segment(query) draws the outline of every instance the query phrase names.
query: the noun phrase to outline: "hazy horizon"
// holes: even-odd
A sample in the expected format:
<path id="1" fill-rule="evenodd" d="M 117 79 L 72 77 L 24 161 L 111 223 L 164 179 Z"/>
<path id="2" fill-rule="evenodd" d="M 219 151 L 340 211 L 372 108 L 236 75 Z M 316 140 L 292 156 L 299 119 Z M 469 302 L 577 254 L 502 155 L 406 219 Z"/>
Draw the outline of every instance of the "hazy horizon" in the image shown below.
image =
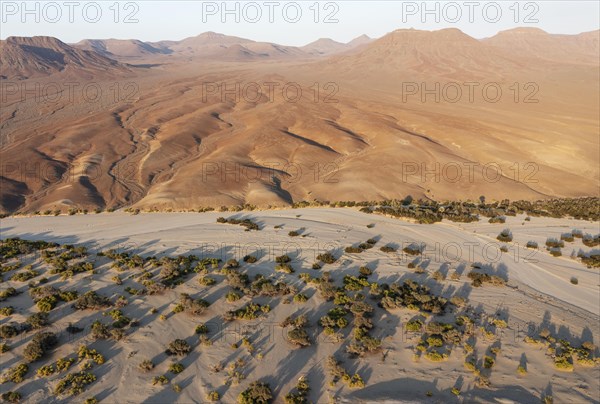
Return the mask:
<path id="1" fill-rule="evenodd" d="M 477 39 L 492 37 L 499 32 L 515 28 L 539 28 L 551 34 L 575 35 L 600 29 L 600 4 L 590 1 L 565 2 L 561 1 L 521 2 L 517 11 L 513 3 L 483 1 L 467 7 L 467 2 L 428 2 L 424 8 L 421 2 L 366 2 L 362 1 L 318 2 L 318 12 L 315 3 L 289 2 L 227 2 L 227 9 L 222 8 L 223 2 L 150 2 L 120 2 L 118 11 L 112 3 L 102 3 L 97 11 L 93 2 L 83 2 L 71 9 L 59 2 L 57 8 L 40 3 L 2 1 L 0 9 L 3 28 L 0 38 L 5 39 L 11 36 L 53 36 L 67 43 L 75 43 L 85 39 L 133 39 L 150 42 L 180 40 L 207 32 L 214 32 L 261 42 L 270 42 L 291 46 L 302 46 L 322 38 L 329 38 L 344 44 L 361 35 L 378 38 L 398 29 L 438 30 L 446 28 L 456 28 Z M 175 7 L 183 3 L 185 7 Z M 85 19 L 83 11 L 86 6 Z"/>

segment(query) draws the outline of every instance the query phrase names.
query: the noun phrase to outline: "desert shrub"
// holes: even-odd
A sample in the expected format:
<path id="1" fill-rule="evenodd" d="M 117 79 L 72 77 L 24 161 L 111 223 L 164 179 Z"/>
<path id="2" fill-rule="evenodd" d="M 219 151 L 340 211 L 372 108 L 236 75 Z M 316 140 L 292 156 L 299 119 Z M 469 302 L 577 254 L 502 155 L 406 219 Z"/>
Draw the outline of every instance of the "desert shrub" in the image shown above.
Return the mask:
<path id="1" fill-rule="evenodd" d="M 301 303 L 305 303 L 308 299 L 308 297 L 304 294 L 300 293 L 296 295 L 295 295 L 293 299 L 294 302 Z"/>
<path id="2" fill-rule="evenodd" d="M 207 334 L 209 330 L 208 331 L 208 327 L 203 323 L 200 323 L 200 324 L 196 326 L 195 331 L 196 334 Z"/>
<path id="3" fill-rule="evenodd" d="M 447 354 L 443 353 L 440 353 L 434 350 L 432 351 L 426 352 L 424 356 L 429 360 L 435 362 L 443 361 L 443 360 L 447 359 Z"/>
<path id="4" fill-rule="evenodd" d="M 415 256 L 420 255 L 421 255 L 423 250 L 423 245 L 412 244 L 403 248 L 403 252 L 409 255 Z"/>
<path id="5" fill-rule="evenodd" d="M 169 365 L 169 370 L 171 373 L 178 374 L 182 372 L 186 368 L 180 363 L 173 363 Z"/>
<path id="6" fill-rule="evenodd" d="M 138 368 L 140 371 L 144 372 L 148 372 L 154 369 L 155 365 L 154 364 L 151 360 L 146 359 L 139 363 Z"/>
<path id="7" fill-rule="evenodd" d="M 291 343 L 301 347 L 311 346 L 311 342 L 305 329 L 300 327 L 296 327 L 287 332 L 288 339 Z"/>
<path id="8" fill-rule="evenodd" d="M 73 358 L 62 358 L 57 360 L 56 364 L 56 368 L 57 372 L 60 372 L 65 371 L 70 368 L 70 366 L 74 363 L 75 359 Z"/>
<path id="9" fill-rule="evenodd" d="M 10 280 L 13 281 L 25 282 L 39 275 L 41 273 L 37 272 L 39 271 L 31 270 L 32 269 L 17 273 L 11 276 Z"/>
<path id="10" fill-rule="evenodd" d="M 574 237 L 572 233 L 562 233 L 560 239 L 566 242 L 572 242 L 574 241 Z"/>
<path id="11" fill-rule="evenodd" d="M 15 296 L 19 294 L 15 288 L 8 288 L 0 292 L 0 302 L 2 302 L 10 297 L 11 297 Z"/>
<path id="12" fill-rule="evenodd" d="M 411 320 L 406 323 L 406 330 L 410 332 L 419 332 L 422 330 L 423 326 L 423 322 L 418 319 L 414 319 L 416 320 Z"/>
<path id="13" fill-rule="evenodd" d="M 194 315 L 199 315 L 203 313 L 211 304 L 205 300 L 201 299 L 192 299 L 188 294 L 182 293 L 180 299 L 180 303 L 183 307 L 185 312 Z"/>
<path id="14" fill-rule="evenodd" d="M 254 263 L 258 261 L 257 257 L 256 257 L 252 255 L 246 255 L 243 259 L 244 262 L 249 263 Z"/>
<path id="15" fill-rule="evenodd" d="M 444 344 L 444 342 L 441 336 L 439 335 L 432 335 L 427 338 L 427 344 L 432 347 L 442 347 Z"/>
<path id="16" fill-rule="evenodd" d="M 67 395 L 77 395 L 84 391 L 86 386 L 96 381 L 96 376 L 91 373 L 87 372 L 78 372 L 69 374 L 65 377 L 59 381 L 54 391 L 56 395 L 66 394 Z"/>
<path id="17" fill-rule="evenodd" d="M 282 272 L 290 274 L 295 272 L 292 266 L 288 263 L 281 263 L 283 264 L 278 264 L 275 268 L 276 271 L 278 272 Z"/>
<path id="18" fill-rule="evenodd" d="M 62 292 L 59 292 L 58 295 L 59 299 L 63 301 L 68 302 L 76 300 L 78 297 L 78 292 L 76 291 L 66 291 Z"/>
<path id="19" fill-rule="evenodd" d="M 385 253 L 393 253 L 397 251 L 397 249 L 391 246 L 382 246 L 379 250 Z"/>
<path id="20" fill-rule="evenodd" d="M 349 246 L 350 247 L 346 247 L 344 251 L 349 254 L 354 253 L 362 253 L 363 249 L 359 247 L 355 247 Z"/>
<path id="21" fill-rule="evenodd" d="M 97 310 L 111 306 L 109 299 L 96 293 L 95 291 L 90 291 L 79 297 L 75 303 L 73 304 L 73 308 L 80 310 Z"/>
<path id="22" fill-rule="evenodd" d="M 288 234 L 288 236 L 292 237 L 296 237 L 300 235 L 300 232 L 298 231 L 290 231 Z"/>
<path id="23" fill-rule="evenodd" d="M 26 320 L 26 322 L 31 328 L 36 329 L 42 328 L 47 325 L 49 324 L 48 315 L 46 312 L 42 312 L 38 313 L 35 313 L 29 316 Z"/>
<path id="24" fill-rule="evenodd" d="M 46 352 L 53 347 L 58 344 L 58 340 L 55 334 L 50 332 L 42 332 L 35 335 L 34 336 L 29 344 L 25 348 L 23 354 L 24 358 L 29 362 L 33 362 L 38 360 L 43 357 Z"/>
<path id="25" fill-rule="evenodd" d="M 234 259 L 230 259 L 225 263 L 224 268 L 233 269 L 239 268 L 240 265 L 238 261 Z"/>
<path id="26" fill-rule="evenodd" d="M 291 258 L 287 255 L 281 255 L 283 256 L 278 256 L 275 258 L 275 262 L 279 264 L 283 264 L 291 262 Z"/>
<path id="27" fill-rule="evenodd" d="M 361 290 L 365 287 L 369 287 L 370 283 L 365 279 L 361 277 L 358 277 L 347 275 L 343 278 L 344 287 L 346 290 L 351 291 L 357 291 Z"/>
<path id="28" fill-rule="evenodd" d="M 14 312 L 14 308 L 11 306 L 6 306 L 8 307 L 4 307 L 0 308 L 0 315 L 5 316 L 9 316 L 13 314 Z"/>
<path id="29" fill-rule="evenodd" d="M 226 295 L 226 300 L 229 302 L 234 302 L 240 299 L 241 297 L 241 295 L 237 292 L 233 291 L 229 291 Z"/>
<path id="30" fill-rule="evenodd" d="M 245 289 L 249 282 L 248 276 L 246 274 L 235 271 L 234 271 L 227 273 L 227 279 L 228 283 L 232 288 L 243 291 Z"/>
<path id="31" fill-rule="evenodd" d="M 359 269 L 359 272 L 361 276 L 366 277 L 372 274 L 373 273 L 371 269 L 365 266 L 361 266 Z"/>
<path id="32" fill-rule="evenodd" d="M 239 309 L 231 311 L 227 311 L 224 315 L 225 321 L 232 321 L 236 319 L 243 319 L 250 320 L 255 319 L 259 317 L 261 312 L 266 313 L 270 311 L 270 306 L 266 305 L 262 306 L 258 304 L 250 303 Z"/>
<path id="33" fill-rule="evenodd" d="M 37 375 L 41 377 L 47 377 L 53 375 L 55 372 L 55 370 L 53 366 L 51 365 L 47 365 L 40 367 L 37 371 Z"/>
<path id="34" fill-rule="evenodd" d="M 472 281 L 472 286 L 477 287 L 482 286 L 485 282 L 496 286 L 502 286 L 506 284 L 506 281 L 498 276 L 472 271 L 467 275 Z"/>
<path id="35" fill-rule="evenodd" d="M 217 223 L 225 223 L 234 225 L 238 225 L 242 226 L 246 228 L 245 231 L 256 230 L 260 230 L 260 227 L 250 219 L 241 219 L 243 220 L 231 218 L 227 219 L 220 217 L 218 218 L 217 219 Z"/>
<path id="36" fill-rule="evenodd" d="M 91 334 L 92 338 L 97 339 L 109 339 L 111 336 L 110 330 L 108 326 L 103 323 L 99 321 L 94 321 L 96 322 L 92 323 L 91 330 Z"/>
<path id="37" fill-rule="evenodd" d="M 493 367 L 495 363 L 495 359 L 492 357 L 487 355 L 485 356 L 484 357 L 484 361 L 483 366 L 488 369 Z"/>
<path id="38" fill-rule="evenodd" d="M 20 392 L 7 391 L 1 395 L 3 401 L 5 401 L 9 403 L 17 403 L 21 401 L 22 396 Z"/>
<path id="39" fill-rule="evenodd" d="M 26 375 L 29 370 L 28 364 L 21 363 L 12 367 L 8 369 L 2 377 L 2 383 L 6 383 L 6 382 L 10 381 L 14 383 L 20 383 L 24 380 L 24 376 Z"/>
<path id="40" fill-rule="evenodd" d="M 0 343 L 0 354 L 3 353 L 7 352 L 11 349 L 9 347 L 6 343 L 2 343 L 1 345 Z"/>
<path id="41" fill-rule="evenodd" d="M 99 400 L 94 397 L 90 397 L 92 398 L 87 398 L 84 402 L 84 404 L 98 404 Z"/>
<path id="42" fill-rule="evenodd" d="M 213 278 L 206 276 L 199 278 L 199 284 L 205 286 L 211 286 L 215 284 L 216 284 L 216 280 Z"/>
<path id="43" fill-rule="evenodd" d="M 58 299 L 53 295 L 51 296 L 47 296 L 37 301 L 36 305 L 41 312 L 48 312 L 52 310 L 57 305 L 58 301 Z"/>
<path id="44" fill-rule="evenodd" d="M 559 257 L 562 256 L 562 252 L 561 252 L 560 248 L 554 248 L 549 250 L 550 254 L 555 257 Z"/>
<path id="45" fill-rule="evenodd" d="M 599 245 L 600 245 L 600 235 L 595 235 L 595 236 L 588 234 L 587 234 L 583 236 L 582 241 L 585 246 L 590 247 L 595 247 Z"/>
<path id="46" fill-rule="evenodd" d="M 502 224 L 506 222 L 506 218 L 502 216 L 496 216 L 489 219 L 488 222 L 493 224 L 496 223 L 500 223 Z"/>
<path id="47" fill-rule="evenodd" d="M 169 383 L 169 379 L 166 376 L 162 375 L 161 376 L 157 376 L 152 379 L 152 385 L 165 385 Z"/>
<path id="48" fill-rule="evenodd" d="M 347 383 L 349 387 L 354 388 L 361 388 L 365 386 L 364 382 L 361 377 L 357 374 L 350 376 L 347 372 L 333 356 L 329 356 L 327 359 L 326 366 L 332 379 L 332 383 L 336 383 L 340 379 Z"/>
<path id="49" fill-rule="evenodd" d="M 314 270 L 318 270 L 322 268 L 322 266 L 318 263 L 313 263 L 312 265 L 312 269 Z"/>
<path id="50" fill-rule="evenodd" d="M 514 239 L 513 238 L 512 234 L 509 229 L 505 229 L 497 236 L 497 240 L 501 241 L 502 242 L 510 242 Z"/>
<path id="51" fill-rule="evenodd" d="M 104 356 L 95 349 L 91 349 L 83 345 L 78 348 L 78 357 L 79 361 L 86 359 L 90 360 L 94 362 L 99 365 L 104 364 L 105 360 Z"/>
<path id="52" fill-rule="evenodd" d="M 307 381 L 305 377 L 301 376 L 298 381 L 296 387 L 296 392 L 291 392 L 287 394 L 284 398 L 285 404 L 308 404 L 307 395 L 310 389 Z"/>
<path id="53" fill-rule="evenodd" d="M 240 393 L 237 400 L 239 404 L 263 404 L 270 403 L 273 397 L 272 392 L 268 384 L 256 381 L 251 383 L 247 389 Z"/>
<path id="54" fill-rule="evenodd" d="M 527 371 L 525 367 L 521 365 L 519 365 L 517 369 L 518 374 L 519 374 L 523 375 L 527 373 Z"/>
<path id="55" fill-rule="evenodd" d="M 184 356 L 188 354 L 192 349 L 190 345 L 184 340 L 180 339 L 177 339 L 171 342 L 170 342 L 166 351 L 167 355 L 171 355 Z"/>
<path id="56" fill-rule="evenodd" d="M 553 238 L 548 238 L 545 244 L 549 248 L 563 248 L 564 246 L 564 241 L 555 239 Z"/>
<path id="57" fill-rule="evenodd" d="M 445 275 L 441 272 L 438 270 L 432 274 L 432 278 L 437 281 L 440 282 L 445 280 Z"/>
<path id="58" fill-rule="evenodd" d="M 332 264 L 336 262 L 337 260 L 333 255 L 333 254 L 329 252 L 325 252 L 327 253 L 324 253 L 317 255 L 316 259 L 326 264 Z"/>
<path id="59" fill-rule="evenodd" d="M 12 338 L 18 335 L 19 334 L 19 330 L 14 326 L 9 324 L 4 324 L 0 326 L 0 337 L 4 339 L 7 339 Z"/>
<path id="60" fill-rule="evenodd" d="M 212 391 L 208 393 L 206 397 L 208 401 L 215 402 L 220 400 L 220 394 L 216 391 Z"/>
<path id="61" fill-rule="evenodd" d="M 528 241 L 526 244 L 526 248 L 535 249 L 539 248 L 538 247 L 538 243 L 535 241 Z"/>

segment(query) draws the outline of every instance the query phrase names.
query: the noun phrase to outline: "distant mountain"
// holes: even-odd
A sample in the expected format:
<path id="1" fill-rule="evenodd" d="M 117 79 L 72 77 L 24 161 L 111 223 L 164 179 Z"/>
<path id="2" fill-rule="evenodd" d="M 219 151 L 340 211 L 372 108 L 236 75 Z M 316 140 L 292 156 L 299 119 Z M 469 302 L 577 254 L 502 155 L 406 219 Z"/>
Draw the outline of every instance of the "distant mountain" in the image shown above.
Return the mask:
<path id="1" fill-rule="evenodd" d="M 367 44 L 372 42 L 375 40 L 364 34 L 346 43 L 350 47 L 355 47 Z"/>
<path id="2" fill-rule="evenodd" d="M 321 38 L 300 48 L 309 55 L 318 56 L 326 56 L 343 53 L 367 44 L 374 40 L 366 35 L 362 35 L 347 43 L 341 43 L 328 38 Z"/>
<path id="3" fill-rule="evenodd" d="M 551 34 L 536 28 L 518 28 L 504 31 L 481 42 L 519 57 L 529 57 L 533 56 L 538 58 L 561 63 L 578 63 L 597 64 L 600 57 L 599 45 L 600 39 L 600 30 L 573 35 Z"/>
<path id="4" fill-rule="evenodd" d="M 111 39 L 101 40 L 87 39 L 74 44 L 73 46 L 81 49 L 93 51 L 110 58 L 120 57 L 125 58 L 137 58 L 152 55 L 168 54 L 172 52 L 166 47 L 136 40 L 125 40 Z"/>
<path id="5" fill-rule="evenodd" d="M 401 73 L 411 73 L 412 77 L 431 76 L 456 78 L 463 77 L 489 77 L 489 75 L 500 76 L 503 72 L 524 66 L 527 62 L 512 58 L 508 54 L 467 35 L 457 29 L 446 29 L 435 31 L 423 31 L 411 29 L 400 29 L 392 32 L 381 38 L 363 45 L 350 54 L 342 54 L 334 56 L 324 62 L 326 66 L 342 73 L 347 73 L 362 77 L 370 74 L 375 78 L 380 74 L 396 76 Z"/>
<path id="6" fill-rule="evenodd" d="M 94 51 L 79 49 L 66 44 L 55 38 L 42 36 L 34 37 L 10 37 L 0 42 L 0 61 L 1 69 L 0 76 L 4 79 L 24 79 L 32 77 L 43 76 L 61 72 L 77 75 L 89 76 L 100 73 L 104 74 L 121 73 L 130 70 L 125 65 L 104 56 Z"/>
<path id="7" fill-rule="evenodd" d="M 184 56 L 190 58 L 210 58 L 213 60 L 219 60 L 240 61 L 264 58 L 283 58 L 306 57 L 307 55 L 298 48 L 263 42 L 258 42 L 242 38 L 211 32 L 207 32 L 202 34 L 179 41 L 165 41 L 156 43 L 155 45 L 168 48 L 171 53 L 175 56 Z"/>
<path id="8" fill-rule="evenodd" d="M 348 48 L 346 44 L 338 42 L 328 38 L 321 38 L 300 48 L 301 49 L 308 54 L 320 56 L 329 55 L 345 51 Z"/>

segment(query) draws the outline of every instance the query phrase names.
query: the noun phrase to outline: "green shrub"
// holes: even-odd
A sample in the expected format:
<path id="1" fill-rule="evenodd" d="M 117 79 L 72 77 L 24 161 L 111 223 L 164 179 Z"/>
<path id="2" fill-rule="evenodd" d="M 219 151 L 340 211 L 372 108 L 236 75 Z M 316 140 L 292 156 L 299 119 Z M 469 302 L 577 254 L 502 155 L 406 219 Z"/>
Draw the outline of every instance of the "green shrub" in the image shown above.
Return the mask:
<path id="1" fill-rule="evenodd" d="M 51 296 L 47 296 L 37 301 L 36 305 L 41 312 L 48 312 L 52 310 L 57 305 L 58 301 L 58 299 L 53 295 Z"/>
<path id="2" fill-rule="evenodd" d="M 295 272 L 291 265 L 287 263 L 283 263 L 276 266 L 275 269 L 278 272 L 282 272 L 290 274 Z"/>
<path id="3" fill-rule="evenodd" d="M 3 400 L 9 403 L 17 403 L 21 401 L 22 395 L 18 392 L 8 391 L 4 393 L 3 392 L 1 396 Z"/>
<path id="4" fill-rule="evenodd" d="M 24 358 L 29 362 L 33 362 L 38 360 L 43 357 L 46 352 L 57 344 L 58 340 L 55 334 L 50 332 L 42 332 L 35 335 L 30 342 L 25 348 L 23 354 Z"/>
<path id="5" fill-rule="evenodd" d="M 244 262 L 249 263 L 254 263 L 258 261 L 258 260 L 255 256 L 251 255 L 246 255 L 243 259 Z"/>
<path id="6" fill-rule="evenodd" d="M 368 276 L 372 274 L 372 270 L 369 268 L 365 266 L 361 266 L 359 269 L 359 273 L 363 276 Z"/>
<path id="7" fill-rule="evenodd" d="M 213 402 L 219 401 L 220 399 L 220 394 L 216 391 L 212 391 L 207 394 L 207 400 Z"/>
<path id="8" fill-rule="evenodd" d="M 37 329 L 42 328 L 49 324 L 48 318 L 48 314 L 45 312 L 41 312 L 39 313 L 35 313 L 31 315 L 26 319 L 26 323 L 34 329 Z"/>
<path id="9" fill-rule="evenodd" d="M 0 315 L 5 316 L 9 316 L 13 314 L 14 312 L 14 308 L 11 306 L 6 306 L 8 307 L 4 307 L 0 308 Z"/>
<path id="10" fill-rule="evenodd" d="M 333 255 L 332 253 L 328 252 L 325 253 L 317 255 L 316 259 L 326 264 L 332 264 L 336 262 L 337 260 Z"/>
<path id="11" fill-rule="evenodd" d="M 182 372 L 186 368 L 180 363 L 173 363 L 169 365 L 169 371 L 175 374 L 178 374 Z"/>
<path id="12" fill-rule="evenodd" d="M 105 359 L 103 355 L 99 353 L 96 349 L 92 349 L 87 347 L 83 345 L 81 345 L 78 350 L 78 357 L 80 361 L 84 359 L 87 359 L 92 361 L 99 365 L 103 364 L 105 361 Z"/>
<path id="13" fill-rule="evenodd" d="M 509 229 L 505 229 L 497 236 L 497 240 L 501 241 L 502 242 L 510 242 L 514 239 L 513 238 L 512 234 Z"/>
<path id="14" fill-rule="evenodd" d="M 8 324 L 4 324 L 0 325 L 0 337 L 4 338 L 5 339 L 16 337 L 19 333 L 19 332 L 15 326 Z"/>
<path id="15" fill-rule="evenodd" d="M 291 262 L 291 258 L 287 255 L 281 255 L 283 256 L 278 256 L 275 258 L 275 262 L 279 264 L 283 264 Z"/>
<path id="16" fill-rule="evenodd" d="M 299 303 L 305 303 L 308 299 L 308 298 L 305 294 L 301 294 L 301 293 L 294 296 L 293 301 Z"/>
<path id="17" fill-rule="evenodd" d="M 170 342 L 166 351 L 167 355 L 171 355 L 184 356 L 188 354 L 192 349 L 190 345 L 184 340 L 180 339 L 175 339 L 174 341 Z"/>
<path id="18" fill-rule="evenodd" d="M 54 391 L 56 395 L 66 394 L 67 395 L 77 395 L 84 391 L 86 386 L 96 381 L 96 376 L 91 373 L 85 372 L 77 372 L 69 374 L 59 381 Z"/>
<path id="19" fill-rule="evenodd" d="M 96 310 L 108 307 L 111 305 L 109 299 L 96 293 L 95 291 L 89 291 L 83 295 L 78 298 L 77 301 L 73 304 L 73 308 L 80 310 Z"/>
<path id="20" fill-rule="evenodd" d="M 75 362 L 75 358 L 62 358 L 57 360 L 56 365 L 56 370 L 59 372 L 65 371 L 69 369 L 71 365 Z"/>
<path id="21" fill-rule="evenodd" d="M 417 319 L 415 320 L 411 320 L 406 323 L 406 330 L 410 332 L 418 332 L 422 331 L 423 323 L 421 320 Z"/>
<path id="22" fill-rule="evenodd" d="M 204 324 L 200 323 L 202 324 L 197 325 L 195 329 L 195 333 L 198 334 L 207 334 L 209 330 L 208 331 L 208 327 Z"/>
<path id="23" fill-rule="evenodd" d="M 151 371 L 155 367 L 154 363 L 150 360 L 143 360 L 143 361 L 139 363 L 138 368 L 140 371 L 145 372 Z"/>
<path id="24" fill-rule="evenodd" d="M 199 284 L 205 286 L 211 286 L 215 284 L 216 282 L 217 281 L 213 278 L 206 276 L 205 277 L 201 277 L 199 280 Z"/>
<path id="25" fill-rule="evenodd" d="M 248 388 L 239 394 L 238 399 L 238 404 L 255 404 L 270 403 L 273 397 L 272 392 L 268 384 L 256 381 L 252 382 Z"/>
<path id="26" fill-rule="evenodd" d="M 55 370 L 53 366 L 51 365 L 47 365 L 40 367 L 37 371 L 37 375 L 41 377 L 47 377 L 53 375 L 55 372 Z"/>
<path id="27" fill-rule="evenodd" d="M 575 285 L 579 284 L 578 283 L 578 279 L 575 277 L 571 277 L 570 282 Z"/>
<path id="28" fill-rule="evenodd" d="M 391 246 L 384 246 L 380 248 L 380 252 L 381 251 L 385 253 L 393 253 L 397 251 L 397 249 Z"/>
<path id="29" fill-rule="evenodd" d="M 24 380 L 24 376 L 28 373 L 29 368 L 27 364 L 22 363 L 8 369 L 2 378 L 2 383 L 6 383 L 6 382 L 10 381 L 14 383 L 20 383 Z"/>

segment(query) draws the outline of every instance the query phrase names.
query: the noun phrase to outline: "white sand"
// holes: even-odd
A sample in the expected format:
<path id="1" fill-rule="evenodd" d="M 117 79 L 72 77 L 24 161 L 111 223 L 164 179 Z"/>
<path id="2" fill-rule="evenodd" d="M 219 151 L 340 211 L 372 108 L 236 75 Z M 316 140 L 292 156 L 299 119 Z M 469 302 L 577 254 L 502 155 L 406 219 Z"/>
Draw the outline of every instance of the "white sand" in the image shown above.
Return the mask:
<path id="1" fill-rule="evenodd" d="M 456 383 L 461 384 L 463 402 L 488 402 L 493 399 L 520 402 L 539 402 L 541 394 L 552 394 L 556 402 L 598 402 L 600 369 L 576 366 L 573 373 L 558 372 L 543 349 L 522 342 L 529 326 L 546 328 L 575 342 L 590 339 L 599 344 L 600 278 L 598 269 L 589 269 L 570 256 L 572 250 L 590 251 L 578 239 L 565 245 L 562 258 L 551 257 L 544 249 L 546 239 L 577 228 L 585 233 L 598 233 L 599 223 L 564 219 L 534 218 L 529 222 L 509 217 L 506 224 L 461 224 L 446 222 L 427 226 L 346 209 L 321 208 L 232 213 L 110 214 L 1 219 L 1 238 L 18 237 L 88 245 L 95 251 L 113 247 L 145 254 L 191 254 L 241 259 L 244 255 L 260 251 L 263 258 L 256 264 L 243 266 L 251 276 L 257 272 L 287 279 L 311 297 L 305 305 L 281 304 L 281 299 L 257 298 L 258 303 L 270 303 L 274 310 L 260 321 L 223 323 L 220 316 L 224 311 L 250 301 L 247 297 L 232 305 L 222 298 L 229 288 L 219 275 L 219 283 L 210 289 L 199 286 L 195 278 L 161 296 L 131 298 L 123 313 L 142 322 L 140 328 L 125 341 L 93 343 L 109 360 L 94 371 L 99 378 L 81 397 L 95 396 L 105 402 L 200 402 L 209 390 L 219 390 L 225 403 L 233 402 L 250 381 L 258 379 L 269 381 L 280 403 L 302 374 L 309 376 L 312 402 L 326 402 L 331 394 L 350 402 L 375 400 L 457 402 L 450 390 Z M 447 298 L 457 293 L 469 298 L 471 304 L 491 314 L 501 310 L 508 318 L 509 327 L 500 338 L 502 351 L 491 374 L 492 389 L 474 388 L 474 376 L 462 367 L 463 355 L 456 347 L 447 362 L 433 363 L 423 359 L 414 364 L 411 353 L 417 340 L 404 334 L 401 325 L 415 314 L 403 309 L 391 313 L 376 308 L 373 335 L 384 339 L 385 363 L 380 355 L 353 360 L 344 357 L 342 345 L 326 340 L 316 322 L 333 304 L 323 302 L 310 287 L 298 282 L 297 273 L 319 274 L 309 268 L 318 253 L 333 250 L 340 256 L 345 247 L 372 238 L 381 238 L 374 249 L 358 254 L 345 254 L 336 264 L 323 266 L 337 281 L 347 274 L 357 274 L 361 264 L 376 268 L 370 280 L 390 283 L 407 278 L 420 279 Z M 171 359 L 162 354 L 169 341 L 182 337 L 197 346 L 194 328 L 199 321 L 210 323 L 213 347 L 198 346 L 181 361 L 187 368 L 171 380 L 184 388 L 179 395 L 169 387 L 150 386 L 151 377 L 166 373 Z M 385 254 L 378 248 L 389 243 L 402 247 L 414 242 L 426 244 L 427 271 L 462 272 L 461 280 L 437 282 L 406 267 L 413 260 L 402 253 Z M 319 342 L 306 349 L 295 349 L 285 341 L 282 329 L 276 325 L 288 315 L 302 313 L 309 315 L 311 336 Z M 323 363 L 327 356 L 336 352 L 349 370 L 360 372 L 368 386 L 363 390 L 352 390 L 340 383 L 330 388 Z M 117 273 L 104 265 L 96 276 L 79 275 L 59 285 L 67 289 L 95 290 L 112 297 L 125 293 L 110 280 Z M 181 313 L 162 321 L 147 312 L 152 307 L 167 315 L 182 291 L 214 303 L 204 315 L 194 318 Z M 472 288 L 466 275 L 472 262 L 491 263 L 494 272 L 508 277 L 508 287 Z M 215 375 L 208 368 L 221 360 L 226 365 L 240 357 L 247 358 L 246 379 L 240 385 L 224 386 L 225 370 Z M 87 326 L 101 315 L 71 311 L 66 304 L 50 312 L 56 329 L 80 321 Z M 31 402 L 46 399 L 53 385 L 45 379 L 28 379 L 15 389 L 25 392 Z M 218 216 L 253 218 L 264 230 L 245 232 L 242 227 L 215 223 Z M 293 257 L 294 275 L 273 274 L 274 256 L 286 253 Z M 508 253 L 499 254 L 496 237 L 503 228 L 509 228 L 515 236 Z M 248 355 L 245 348 L 231 349 L 230 344 L 238 341 L 246 333 L 263 359 Z M 20 309 L 16 321 L 32 306 L 26 292 L 8 303 Z M 54 360 L 72 352 L 80 340 L 66 345 L 67 337 L 63 331 L 60 348 L 51 356 Z M 145 358 L 155 358 L 156 369 L 146 375 L 139 372 L 136 365 Z M 529 374 L 520 377 L 515 372 L 522 354 L 526 354 Z M 15 363 L 23 344 L 1 358 L 7 366 Z M 491 342 L 477 338 L 478 358 L 482 358 Z M 541 250 L 534 252 L 523 247 L 529 239 L 537 241 Z M 290 238 L 287 232 L 303 228 L 304 237 Z M 3 286 L 27 288 L 20 283 L 4 282 Z M 579 280 L 578 286 L 570 283 L 571 276 Z"/>

